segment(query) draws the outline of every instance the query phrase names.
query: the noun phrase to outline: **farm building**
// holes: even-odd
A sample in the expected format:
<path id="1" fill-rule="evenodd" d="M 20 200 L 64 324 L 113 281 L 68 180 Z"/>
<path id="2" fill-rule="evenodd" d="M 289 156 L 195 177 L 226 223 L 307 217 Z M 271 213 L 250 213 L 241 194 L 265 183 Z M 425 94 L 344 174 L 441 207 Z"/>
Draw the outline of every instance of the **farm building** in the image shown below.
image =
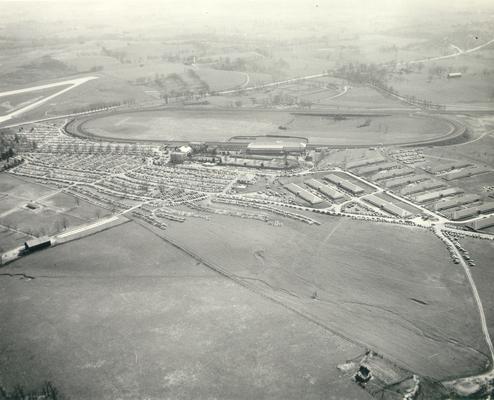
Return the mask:
<path id="1" fill-rule="evenodd" d="M 247 148 L 247 152 L 251 154 L 265 154 L 280 155 L 286 153 L 296 153 L 301 154 L 305 152 L 306 148 L 306 144 L 301 142 L 284 142 L 280 141 L 274 142 L 259 142 L 255 141 L 248 144 Z"/>
<path id="2" fill-rule="evenodd" d="M 398 206 L 377 196 L 373 195 L 368 196 L 363 199 L 371 204 L 372 204 L 389 213 L 402 218 L 406 218 L 411 216 L 412 214 L 406 210 L 405 210 Z"/>
<path id="3" fill-rule="evenodd" d="M 456 171 L 449 172 L 442 176 L 443 179 L 448 180 L 459 179 L 487 172 L 491 171 L 489 170 L 491 169 L 484 167 L 480 167 L 476 166 L 478 167 L 472 167 L 466 168 Z"/>
<path id="4" fill-rule="evenodd" d="M 170 155 L 170 161 L 175 164 L 183 163 L 187 158 L 187 154 L 182 152 L 172 152 Z"/>
<path id="5" fill-rule="evenodd" d="M 488 213 L 494 211 L 494 202 L 489 202 L 481 205 L 480 206 L 470 207 L 460 210 L 453 212 L 452 217 L 452 218 L 456 220 L 470 217 L 474 217 L 480 214 L 484 213 Z"/>
<path id="6" fill-rule="evenodd" d="M 452 199 L 448 199 L 437 202 L 434 206 L 435 210 L 438 211 L 456 207 L 474 202 L 480 200 L 480 196 L 473 194 L 467 194 Z"/>
<path id="7" fill-rule="evenodd" d="M 305 184 L 314 189 L 319 191 L 327 196 L 333 200 L 337 200 L 343 198 L 343 194 L 329 186 L 316 180 L 317 179 L 310 179 L 306 181 L 305 180 Z"/>
<path id="8" fill-rule="evenodd" d="M 29 240 L 24 243 L 25 250 L 30 252 L 43 249 L 51 246 L 51 239 L 48 237 L 44 236 L 42 237 Z"/>
<path id="9" fill-rule="evenodd" d="M 346 168 L 350 169 L 351 168 L 361 167 L 363 166 L 380 163 L 386 160 L 385 159 L 385 158 L 381 156 L 377 156 L 379 157 L 376 157 L 360 160 L 353 161 L 346 164 Z"/>
<path id="10" fill-rule="evenodd" d="M 476 220 L 467 224 L 467 226 L 468 226 L 473 229 L 478 230 L 490 227 L 494 225 L 494 214 L 490 216 Z"/>
<path id="11" fill-rule="evenodd" d="M 371 165 L 357 169 L 355 172 L 357 174 L 368 174 L 380 171 L 389 169 L 394 168 L 398 166 L 398 164 L 394 162 L 388 162 L 384 163 Z"/>
<path id="12" fill-rule="evenodd" d="M 403 185 L 411 184 L 429 179 L 428 175 L 422 174 L 410 176 L 405 177 L 401 177 L 394 179 L 389 180 L 384 184 L 386 188 L 391 188 Z"/>
<path id="13" fill-rule="evenodd" d="M 455 162 L 453 163 L 448 163 L 431 166 L 432 167 L 427 168 L 428 171 L 435 174 L 438 173 L 445 171 L 449 171 L 452 170 L 466 167 L 471 165 L 471 163 L 467 162 Z"/>
<path id="14" fill-rule="evenodd" d="M 178 151 L 187 155 L 192 153 L 192 148 L 189 146 L 182 146 L 178 148 Z"/>
<path id="15" fill-rule="evenodd" d="M 414 170 L 409 168 L 397 168 L 387 171 L 382 171 L 372 176 L 371 179 L 376 181 L 393 178 L 413 174 Z"/>
<path id="16" fill-rule="evenodd" d="M 459 188 L 447 188 L 449 189 L 440 190 L 426 193 L 415 196 L 414 200 L 418 202 L 419 203 L 423 203 L 441 198 L 455 195 L 456 194 L 463 193 L 463 190 Z"/>
<path id="17" fill-rule="evenodd" d="M 322 199 L 314 195 L 310 192 L 297 185 L 293 183 L 290 183 L 285 186 L 287 190 L 313 205 L 322 203 L 323 201 Z"/>
<path id="18" fill-rule="evenodd" d="M 348 191 L 354 195 L 362 194 L 366 191 L 365 190 L 359 186 L 354 184 L 353 183 L 334 174 L 330 174 L 325 176 L 324 175 L 324 179 Z"/>
<path id="19" fill-rule="evenodd" d="M 460 72 L 451 72 L 449 73 L 448 73 L 447 77 L 448 79 L 453 78 L 460 78 L 462 77 L 462 73 Z"/>
<path id="20" fill-rule="evenodd" d="M 416 184 L 413 184 L 405 187 L 399 192 L 403 195 L 409 195 L 422 192 L 429 190 L 445 187 L 446 185 L 442 182 L 430 180 Z"/>

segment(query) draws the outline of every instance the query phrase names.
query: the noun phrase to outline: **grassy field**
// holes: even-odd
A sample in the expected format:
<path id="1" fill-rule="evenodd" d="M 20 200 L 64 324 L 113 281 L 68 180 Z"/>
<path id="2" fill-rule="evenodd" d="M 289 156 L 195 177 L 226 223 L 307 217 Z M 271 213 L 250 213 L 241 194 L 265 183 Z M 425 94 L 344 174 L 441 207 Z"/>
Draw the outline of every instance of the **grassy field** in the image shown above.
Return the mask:
<path id="1" fill-rule="evenodd" d="M 327 167 L 340 166 L 345 167 L 347 163 L 354 161 L 362 160 L 367 159 L 379 157 L 380 153 L 376 149 L 362 148 L 357 148 L 353 149 L 330 149 L 325 153 L 325 157 L 320 161 L 319 166 L 321 168 Z"/>
<path id="2" fill-rule="evenodd" d="M 343 120 L 322 116 L 293 115 L 288 112 L 263 111 L 193 110 L 188 111 L 169 110 L 111 115 L 87 121 L 83 125 L 84 131 L 97 136 L 116 138 L 152 140 L 206 140 L 215 141 L 225 140 L 233 136 L 246 135 L 250 136 L 272 134 L 302 137 L 308 138 L 310 143 L 344 145 L 355 145 L 387 143 L 403 143 L 430 139 L 447 134 L 451 129 L 450 125 L 439 120 L 424 118 L 415 118 L 403 115 L 393 116 L 353 117 Z M 289 129 L 281 131 L 277 128 L 282 124 Z"/>
<path id="3" fill-rule="evenodd" d="M 58 92 L 68 87 L 70 85 L 63 85 L 53 88 L 40 90 L 0 97 L 0 116 L 17 110 L 21 108 L 29 105 L 48 96 Z"/>
<path id="4" fill-rule="evenodd" d="M 494 102 L 494 82 L 492 78 L 493 53 L 491 49 L 485 49 L 471 54 L 466 54 L 453 58 L 424 63 L 424 68 L 419 72 L 401 75 L 396 75 L 390 80 L 390 84 L 401 93 L 416 96 L 420 98 L 443 104 L 455 104 L 490 103 Z M 458 79 L 448 79 L 445 71 L 439 76 L 430 72 L 438 67 L 454 72 L 463 71 L 463 76 Z"/>
<path id="5" fill-rule="evenodd" d="M 372 88 L 361 86 L 352 86 L 345 94 L 335 98 L 329 98 L 321 100 L 319 104 L 329 106 L 334 108 L 341 107 L 349 107 L 375 109 L 383 108 L 404 109 L 410 107 L 391 98 L 384 96 Z"/>
<path id="6" fill-rule="evenodd" d="M 306 314 L 313 316 L 330 328 L 371 348 L 418 373 L 438 379 L 481 371 L 486 365 L 485 347 L 472 298 L 462 269 L 452 263 L 444 246 L 428 231 L 381 224 L 366 223 L 317 215 L 315 218 L 323 222 L 321 226 L 311 226 L 285 220 L 282 228 L 246 220 L 232 225 L 228 218 L 217 216 L 211 221 L 198 221 L 175 224 L 166 234 L 187 248 L 220 266 L 268 295 L 294 307 Z"/>
<path id="7" fill-rule="evenodd" d="M 494 155 L 491 150 L 494 145 L 494 137 L 491 132 L 494 128 L 494 119 L 491 117 L 484 117 L 483 126 L 476 127 L 469 124 L 469 127 L 473 133 L 469 143 L 456 145 L 435 147 L 432 149 L 424 149 L 424 153 L 433 156 L 429 159 L 445 163 L 458 160 L 470 161 L 474 164 L 486 164 L 494 169 Z"/>
<path id="8" fill-rule="evenodd" d="M 486 317 L 488 328 L 492 338 L 494 335 L 494 294 L 492 290 L 492 283 L 494 280 L 494 266 L 492 262 L 494 258 L 494 245 L 492 241 L 481 240 L 477 240 L 469 238 L 460 239 L 461 245 L 469 252 L 471 257 L 477 266 L 471 268 L 472 275 L 475 282 L 486 313 Z"/>
<path id="9" fill-rule="evenodd" d="M 28 235 L 39 236 L 47 234 L 51 235 L 67 229 L 104 216 L 108 214 L 108 210 L 93 205 L 85 201 L 63 193 L 58 193 L 53 189 L 46 186 L 31 182 L 27 179 L 4 173 L 0 175 L 0 193 L 4 196 L 0 197 L 0 225 L 11 228 L 10 232 L 0 232 L 0 240 L 4 249 L 11 246 L 13 237 L 16 245 L 21 243 L 15 234 L 16 230 Z M 25 206 L 31 202 L 36 208 L 31 210 Z"/>
<path id="10" fill-rule="evenodd" d="M 481 103 L 489 103 L 494 101 L 494 84 L 491 84 L 489 79 L 482 79 L 478 76 L 473 76 L 468 74 L 458 79 L 447 79 L 447 77 L 437 78 L 429 82 L 426 74 L 420 73 L 413 73 L 399 80 L 392 80 L 390 83 L 399 93 L 433 101 L 440 104 L 458 104 Z"/>
<path id="11" fill-rule="evenodd" d="M 44 208 L 34 211 L 24 208 L 20 209 L 0 218 L 0 224 L 25 232 L 35 236 L 52 235 L 61 231 L 67 228 L 83 224 L 86 220 L 70 215 L 71 214 L 60 213 L 48 208 Z"/>
<path id="12" fill-rule="evenodd" d="M 29 388 L 49 379 L 66 395 L 76 399 L 188 399 L 192 398 L 237 399 L 269 398 L 274 399 L 325 399 L 329 396 L 356 400 L 370 399 L 370 395 L 353 383 L 350 376 L 339 371 L 335 366 L 361 354 L 364 349 L 338 337 L 215 273 L 133 222 L 104 232 L 32 255 L 3 268 L 2 273 L 24 273 L 36 278 L 28 281 L 17 277 L 0 276 L 0 336 L 2 384 L 9 387 L 19 383 Z"/>
<path id="13" fill-rule="evenodd" d="M 66 93 L 43 106 L 31 113 L 33 115 L 61 115 L 87 108 L 91 104 L 98 104 L 110 102 L 124 101 L 133 99 L 137 102 L 145 101 L 152 99 L 144 91 L 141 87 L 134 86 L 121 79 L 105 76 L 101 76 L 100 78 L 86 83 Z"/>
<path id="14" fill-rule="evenodd" d="M 88 121 L 84 125 L 85 130 L 95 135 L 116 138 L 127 138 L 163 140 L 226 140 L 233 136 L 242 135 L 263 135 L 278 132 L 278 126 L 291 116 L 287 113 L 265 112 L 248 112 L 199 110 L 197 111 L 174 111 L 144 112 L 114 115 Z"/>
<path id="15" fill-rule="evenodd" d="M 27 179 L 22 178 L 6 173 L 0 173 L 0 192 L 13 198 L 29 201 L 46 195 L 54 191 L 54 189 L 46 186 L 31 182 Z"/>
<path id="16" fill-rule="evenodd" d="M 27 240 L 31 239 L 33 236 L 19 232 L 13 231 L 5 227 L 0 226 L 0 253 L 17 247 L 23 244 Z"/>

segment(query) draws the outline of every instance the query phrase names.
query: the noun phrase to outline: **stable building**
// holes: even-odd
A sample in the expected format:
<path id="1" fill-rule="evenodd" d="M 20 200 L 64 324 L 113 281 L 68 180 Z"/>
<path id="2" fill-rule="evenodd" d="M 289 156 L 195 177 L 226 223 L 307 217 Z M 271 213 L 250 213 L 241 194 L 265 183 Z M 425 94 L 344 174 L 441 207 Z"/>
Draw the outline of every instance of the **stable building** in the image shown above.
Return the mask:
<path id="1" fill-rule="evenodd" d="M 170 159 L 171 163 L 178 164 L 183 163 L 187 158 L 187 154 L 183 152 L 172 152 L 170 155 Z"/>
<path id="2" fill-rule="evenodd" d="M 256 141 L 248 144 L 247 149 L 247 153 L 252 154 L 278 155 L 282 155 L 288 153 L 303 154 L 306 150 L 306 144 L 302 142 L 285 142 L 281 141 L 271 142 L 264 142 Z"/>
<path id="3" fill-rule="evenodd" d="M 43 249 L 51 246 L 51 240 L 48 236 L 44 236 L 42 237 L 29 240 L 24 243 L 25 251 L 30 252 L 31 252 Z"/>

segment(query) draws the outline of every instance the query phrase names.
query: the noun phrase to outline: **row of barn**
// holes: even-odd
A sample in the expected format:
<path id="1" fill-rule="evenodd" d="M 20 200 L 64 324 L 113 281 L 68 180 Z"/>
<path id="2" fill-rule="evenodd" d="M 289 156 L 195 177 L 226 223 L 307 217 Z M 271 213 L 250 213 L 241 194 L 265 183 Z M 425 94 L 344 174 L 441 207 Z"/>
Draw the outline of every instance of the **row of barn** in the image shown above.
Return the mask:
<path id="1" fill-rule="evenodd" d="M 331 186 L 314 179 L 307 179 L 304 183 L 311 188 L 323 194 L 333 201 L 336 201 L 344 198 L 343 193 Z M 323 177 L 323 179 L 352 194 L 353 195 L 361 195 L 365 193 L 365 190 L 361 187 L 335 174 L 330 174 Z M 323 199 L 313 194 L 313 193 L 294 183 L 285 184 L 285 188 L 292 193 L 313 205 L 319 204 L 323 202 Z"/>
<path id="2" fill-rule="evenodd" d="M 383 199 L 375 195 L 369 195 L 364 198 L 364 200 L 377 207 L 393 215 L 397 216 L 401 218 L 406 218 L 411 216 L 412 214 L 406 210 L 400 207 L 389 201 Z"/>

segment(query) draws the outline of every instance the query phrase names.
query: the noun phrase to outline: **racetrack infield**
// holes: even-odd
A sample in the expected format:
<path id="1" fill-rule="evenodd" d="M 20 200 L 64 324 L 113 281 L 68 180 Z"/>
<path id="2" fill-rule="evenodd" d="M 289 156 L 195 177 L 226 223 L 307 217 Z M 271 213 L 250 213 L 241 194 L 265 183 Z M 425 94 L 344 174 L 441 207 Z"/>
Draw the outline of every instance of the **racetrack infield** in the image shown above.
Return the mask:
<path id="1" fill-rule="evenodd" d="M 83 119 L 68 127 L 69 132 L 80 135 L 115 140 L 154 141 L 170 142 L 193 141 L 222 142 L 236 136 L 254 136 L 277 135 L 307 138 L 310 145 L 360 146 L 406 144 L 432 142 L 456 135 L 456 127 L 448 121 L 436 117 L 409 115 L 404 113 L 392 115 L 376 114 L 359 114 L 336 118 L 332 115 L 292 113 L 288 111 L 232 110 L 194 109 L 180 110 L 158 110 L 120 113 Z"/>

